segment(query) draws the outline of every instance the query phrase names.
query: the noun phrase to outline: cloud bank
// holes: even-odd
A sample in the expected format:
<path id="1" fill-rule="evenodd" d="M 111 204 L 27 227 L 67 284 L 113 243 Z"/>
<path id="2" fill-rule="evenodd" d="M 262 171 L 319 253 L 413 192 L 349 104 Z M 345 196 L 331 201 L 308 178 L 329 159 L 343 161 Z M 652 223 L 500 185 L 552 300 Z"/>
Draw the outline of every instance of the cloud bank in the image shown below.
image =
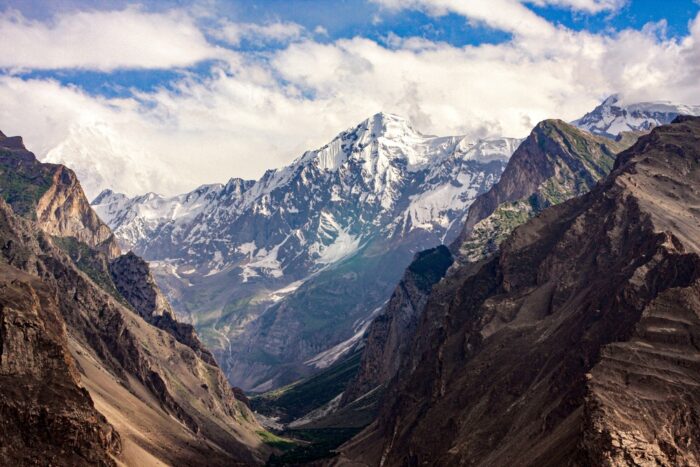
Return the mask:
<path id="1" fill-rule="evenodd" d="M 136 90 L 127 98 L 103 98 L 50 79 L 26 78 L 11 70 L 0 77 L 0 128 L 4 133 L 21 134 L 41 159 L 65 163 L 76 170 L 91 196 L 106 186 L 131 194 L 153 191 L 169 194 L 185 191 L 203 183 L 222 182 L 231 177 L 257 178 L 266 169 L 286 164 L 306 150 L 322 146 L 338 132 L 381 110 L 408 116 L 423 133 L 524 137 L 538 120 L 555 117 L 569 120 L 579 117 L 612 92 L 620 92 L 631 100 L 667 100 L 700 104 L 697 78 L 700 65 L 700 20 L 694 18 L 685 37 L 665 39 L 663 23 L 647 25 L 643 30 L 626 30 L 601 34 L 570 30 L 547 21 L 528 7 L 546 4 L 588 12 L 613 12 L 625 3 L 618 0 L 496 0 L 463 2 L 455 0 L 378 0 L 387 8 L 416 8 L 435 15 L 451 12 L 512 34 L 505 43 L 458 47 L 417 37 L 390 36 L 378 41 L 362 37 L 324 41 L 294 23 L 201 23 L 185 12 L 151 13 L 135 8 L 117 11 L 72 13 L 42 24 L 8 12 L 0 18 L 0 40 L 20 45 L 2 56 L 1 66 L 9 70 L 24 68 L 82 68 L 106 71 L 128 68 L 178 68 L 213 59 L 205 74 L 184 72 L 172 84 L 147 92 Z M 242 41 L 276 42 L 275 48 L 249 51 L 234 46 Z"/>

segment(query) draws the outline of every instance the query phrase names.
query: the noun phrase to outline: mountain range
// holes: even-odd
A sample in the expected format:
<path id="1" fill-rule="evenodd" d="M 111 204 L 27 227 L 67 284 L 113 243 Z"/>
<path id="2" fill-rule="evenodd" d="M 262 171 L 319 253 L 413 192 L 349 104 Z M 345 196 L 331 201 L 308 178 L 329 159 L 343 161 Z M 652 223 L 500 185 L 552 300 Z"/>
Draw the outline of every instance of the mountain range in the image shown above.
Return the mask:
<path id="1" fill-rule="evenodd" d="M 466 460 L 471 465 L 695 465 L 700 457 L 697 447 L 698 361 L 700 249 L 698 220 L 700 163 L 700 118 L 681 116 L 672 123 L 654 129 L 617 157 L 611 174 L 585 194 L 548 208 L 513 231 L 494 253 L 480 262 L 459 264 L 432 288 L 399 371 L 388 385 L 375 422 L 341 448 L 342 455 L 333 465 L 462 465 Z"/>
<path id="2" fill-rule="evenodd" d="M 520 140 L 504 138 L 473 141 L 463 137 L 436 137 L 420 135 L 405 119 L 389 114 L 378 114 L 342 133 L 321 149 L 307 152 L 287 167 L 269 171 L 257 182 L 233 179 L 224 185 L 207 185 L 187 194 L 169 198 L 151 194 L 132 198 L 106 191 L 93 200 L 93 208 L 114 230 L 122 245 L 151 261 L 159 283 L 171 299 L 176 309 L 194 324 L 231 379 L 245 389 L 261 391 L 289 383 L 333 362 L 356 345 L 373 315 L 382 306 L 415 252 L 457 237 L 470 203 L 495 183 Z"/>
<path id="3" fill-rule="evenodd" d="M 425 136 L 400 117 L 380 113 L 341 134 L 330 143 L 253 182 L 236 179 L 171 198 L 150 194 L 132 199 L 106 190 L 90 205 L 75 174 L 64 165 L 40 163 L 19 137 L 0 137 L 0 457 L 17 465 L 352 465 L 697 465 L 699 336 L 700 117 L 675 115 L 695 108 L 664 103 L 623 104 L 615 96 L 576 122 L 544 120 L 523 140 Z M 251 399 L 228 381 L 240 380 L 247 389 L 274 389 Z"/>
<path id="4" fill-rule="evenodd" d="M 503 138 L 476 141 L 463 137 L 435 137 L 420 135 L 405 118 L 381 113 L 344 132 L 320 149 L 306 152 L 289 166 L 267 172 L 259 181 L 230 180 L 226 185 L 205 185 L 189 193 L 169 198 L 152 193 L 131 198 L 106 190 L 91 203 L 98 214 L 113 229 L 122 247 L 133 250 L 151 263 L 158 282 L 182 318 L 194 324 L 230 379 L 247 390 L 263 391 L 279 387 L 326 367 L 355 349 L 373 318 L 381 311 L 414 254 L 424 249 L 453 242 L 463 230 L 470 204 L 499 180 L 509 158 L 522 140 Z M 613 95 L 590 113 L 572 124 L 598 135 L 633 141 L 637 133 L 670 121 L 680 113 L 699 109 L 666 103 L 639 103 L 624 105 Z M 523 194 L 530 193 L 533 181 L 515 180 Z M 567 197 L 580 193 L 583 188 L 571 185 Z M 495 215 L 508 217 L 510 206 Z M 476 227 L 480 231 L 493 217 Z"/>

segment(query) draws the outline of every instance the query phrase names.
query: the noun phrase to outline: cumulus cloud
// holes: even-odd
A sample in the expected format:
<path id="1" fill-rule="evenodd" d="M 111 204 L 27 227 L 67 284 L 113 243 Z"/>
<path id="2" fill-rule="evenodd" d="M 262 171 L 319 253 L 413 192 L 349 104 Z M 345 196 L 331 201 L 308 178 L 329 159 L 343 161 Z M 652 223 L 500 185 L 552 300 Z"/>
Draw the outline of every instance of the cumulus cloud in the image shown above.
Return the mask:
<path id="1" fill-rule="evenodd" d="M 543 22 L 548 35 L 518 33 L 504 43 L 460 47 L 418 38 L 393 37 L 381 42 L 360 37 L 319 42 L 306 35 L 264 54 L 232 51 L 203 75 L 186 75 L 167 87 L 148 92 L 135 92 L 131 98 L 118 99 L 90 96 L 79 89 L 51 81 L 10 76 L 0 77 L 0 129 L 7 134 L 23 134 L 28 144 L 43 158 L 73 166 L 92 194 L 107 186 L 131 194 L 153 191 L 173 193 L 236 176 L 256 179 L 265 169 L 284 165 L 307 149 L 319 147 L 339 132 L 382 110 L 408 116 L 422 132 L 437 134 L 465 134 L 471 136 L 525 136 L 536 122 L 545 118 L 575 119 L 613 92 L 621 92 L 630 100 L 672 100 L 688 103 L 700 103 L 697 77 L 700 65 L 700 20 L 695 19 L 686 38 L 664 39 L 657 25 L 605 35 L 573 31 L 548 23 L 519 2 L 509 2 L 531 19 L 531 25 Z M 565 0 L 580 9 L 606 2 Z"/>
<path id="2" fill-rule="evenodd" d="M 284 43 L 300 39 L 305 34 L 305 28 L 298 24 L 293 22 L 284 22 L 280 21 L 263 24 L 247 23 L 239 23 L 228 21 L 223 21 L 218 28 L 213 29 L 211 32 L 213 36 L 226 42 L 231 45 L 239 45 L 242 40 L 248 40 L 260 44 L 271 42 Z"/>
<path id="3" fill-rule="evenodd" d="M 212 46 L 191 18 L 181 10 L 168 13 L 147 13 L 135 7 L 116 11 L 81 11 L 58 15 L 49 22 L 26 19 L 20 12 L 10 10 L 0 14 L 0 43 L 6 45 L 0 55 L 0 67 L 40 69 L 79 68 L 108 71 L 120 68 L 165 68 L 189 66 L 206 59 L 224 58 L 227 50 Z"/>

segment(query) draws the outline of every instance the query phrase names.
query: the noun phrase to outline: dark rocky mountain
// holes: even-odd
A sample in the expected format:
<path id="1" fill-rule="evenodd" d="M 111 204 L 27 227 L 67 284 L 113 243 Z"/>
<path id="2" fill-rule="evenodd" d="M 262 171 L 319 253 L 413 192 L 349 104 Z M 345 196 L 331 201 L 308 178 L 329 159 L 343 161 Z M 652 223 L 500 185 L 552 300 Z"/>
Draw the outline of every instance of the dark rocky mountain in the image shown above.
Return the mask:
<path id="1" fill-rule="evenodd" d="M 18 138 L 8 138 L 0 137 L 0 335 L 0 453 L 4 461 L 20 465 L 116 465 L 117 461 L 132 465 L 154 465 L 158 462 L 181 465 L 260 465 L 270 451 L 260 434 L 262 429 L 246 405 L 235 397 L 233 389 L 189 325 L 177 323 L 150 276 L 145 263 L 133 255 L 119 256 L 119 249 L 109 228 L 92 211 L 73 172 L 63 166 L 39 163 Z"/>
<path id="2" fill-rule="evenodd" d="M 114 230 L 122 243 L 151 262 L 158 282 L 179 313 L 191 320 L 232 381 L 248 390 L 262 391 L 279 387 L 324 368 L 354 349 L 370 321 L 386 302 L 414 253 L 456 238 L 467 209 L 476 196 L 488 190 L 498 178 L 519 140 L 500 138 L 474 141 L 463 137 L 436 137 L 419 134 L 406 119 L 387 114 L 379 114 L 342 133 L 322 149 L 306 152 L 289 166 L 268 172 L 256 183 L 233 179 L 226 185 L 207 185 L 187 194 L 169 198 L 152 194 L 132 198 L 106 191 L 93 202 L 94 208 Z"/>
<path id="3" fill-rule="evenodd" d="M 700 242 L 700 210 L 700 118 L 680 117 L 673 124 L 657 128 L 618 156 L 613 172 L 589 193 L 549 208 L 513 231 L 496 252 L 479 263 L 461 262 L 432 290 L 406 359 L 386 392 L 378 420 L 345 446 L 337 464 L 370 465 L 533 465 L 696 465 L 700 459 L 697 409 L 700 396 L 697 366 L 700 356 L 697 340 L 700 333 Z"/>
<path id="4" fill-rule="evenodd" d="M 452 254 L 446 246 L 440 246 L 435 248 L 418 253 L 400 281 L 385 309 L 370 325 L 361 354 L 360 368 L 357 374 L 343 390 L 339 407 L 343 407 L 388 383 L 398 371 L 403 357 L 409 350 L 412 338 L 432 287 L 442 279 L 453 262 Z"/>
<path id="5" fill-rule="evenodd" d="M 95 409 L 92 399 L 81 386 L 78 368 L 68 352 L 68 337 L 59 308 L 52 290 L 37 277 L 23 272 L 4 263 L 0 264 L 0 366 L 0 456 L 7 465 L 113 465 L 112 456 L 120 453 L 122 449 L 121 438 L 112 425 Z M 0 210 L 5 212 L 8 206 L 0 199 Z"/>
<path id="6" fill-rule="evenodd" d="M 599 180 L 610 172 L 617 153 L 629 144 L 595 136 L 557 120 L 546 120 L 537 125 L 512 156 L 501 178 L 487 193 L 480 195 L 470 208 L 462 235 L 452 245 L 455 258 L 445 246 L 420 253 L 407 270 L 387 305 L 368 329 L 359 372 L 345 389 L 339 407 L 344 406 L 388 383 L 399 369 L 402 358 L 408 351 L 417 325 L 433 285 L 440 281 L 456 258 L 461 262 L 482 260 L 497 250 L 499 244 L 518 226 L 548 207 L 589 191 Z"/>
<path id="7" fill-rule="evenodd" d="M 476 199 L 470 208 L 464 227 L 454 246 L 460 260 L 477 261 L 491 254 L 513 229 L 548 207 L 587 192 L 603 177 L 609 173 L 614 163 L 616 154 L 631 145 L 636 139 L 614 140 L 593 135 L 559 120 L 547 120 L 538 124 L 529 136 L 517 150 L 498 183 L 489 191 Z"/>

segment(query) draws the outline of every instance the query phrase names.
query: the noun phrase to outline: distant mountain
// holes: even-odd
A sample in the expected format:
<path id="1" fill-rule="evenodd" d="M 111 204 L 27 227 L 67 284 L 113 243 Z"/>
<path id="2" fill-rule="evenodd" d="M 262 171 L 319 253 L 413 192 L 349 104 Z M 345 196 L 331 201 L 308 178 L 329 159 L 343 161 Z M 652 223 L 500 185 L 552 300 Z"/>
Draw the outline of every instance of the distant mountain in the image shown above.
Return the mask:
<path id="1" fill-rule="evenodd" d="M 182 465 L 262 465 L 271 449 L 265 445 L 264 433 L 243 399 L 239 399 L 210 354 L 200 342 L 191 325 L 178 322 L 150 274 L 147 264 L 132 253 L 122 255 L 109 227 L 93 212 L 73 171 L 61 165 L 42 164 L 24 146 L 20 138 L 7 138 L 0 132 L 0 331 L 0 456 L 7 465 L 135 465 L 148 462 Z"/>
<path id="2" fill-rule="evenodd" d="M 338 464 L 367 465 L 456 465 L 468 458 L 471 465 L 695 465 L 700 458 L 698 417 L 691 416 L 700 402 L 696 366 L 700 356 L 695 337 L 700 335 L 698 291 L 700 287 L 700 255 L 697 187 L 700 182 L 700 117 L 679 117 L 674 123 L 656 128 L 617 158 L 612 173 L 587 194 L 549 208 L 519 227 L 484 262 L 460 264 L 433 289 L 398 375 L 389 385 L 378 420 L 344 447 Z"/>
<path id="3" fill-rule="evenodd" d="M 679 115 L 700 115 L 700 106 L 676 104 L 662 101 L 656 102 L 625 103 L 617 94 L 608 98 L 591 112 L 571 123 L 579 128 L 584 129 L 594 134 L 613 138 L 624 132 L 647 132 L 657 126 L 671 123 Z"/>
<path id="4" fill-rule="evenodd" d="M 382 112 L 346 131 L 318 150 L 306 152 L 289 166 L 268 172 L 256 183 L 234 179 L 226 185 L 205 186 L 188 194 L 170 198 L 148 195 L 131 199 L 106 191 L 93 201 L 93 207 L 113 229 L 121 242 L 154 264 L 156 276 L 178 310 L 183 311 L 196 326 L 232 380 L 248 389 L 263 390 L 282 385 L 331 363 L 356 345 L 371 317 L 389 297 L 402 272 L 417 251 L 453 240 L 459 233 L 470 203 L 495 183 L 520 140 L 505 138 L 474 140 L 462 137 L 436 137 L 422 135 L 405 119 Z"/>

